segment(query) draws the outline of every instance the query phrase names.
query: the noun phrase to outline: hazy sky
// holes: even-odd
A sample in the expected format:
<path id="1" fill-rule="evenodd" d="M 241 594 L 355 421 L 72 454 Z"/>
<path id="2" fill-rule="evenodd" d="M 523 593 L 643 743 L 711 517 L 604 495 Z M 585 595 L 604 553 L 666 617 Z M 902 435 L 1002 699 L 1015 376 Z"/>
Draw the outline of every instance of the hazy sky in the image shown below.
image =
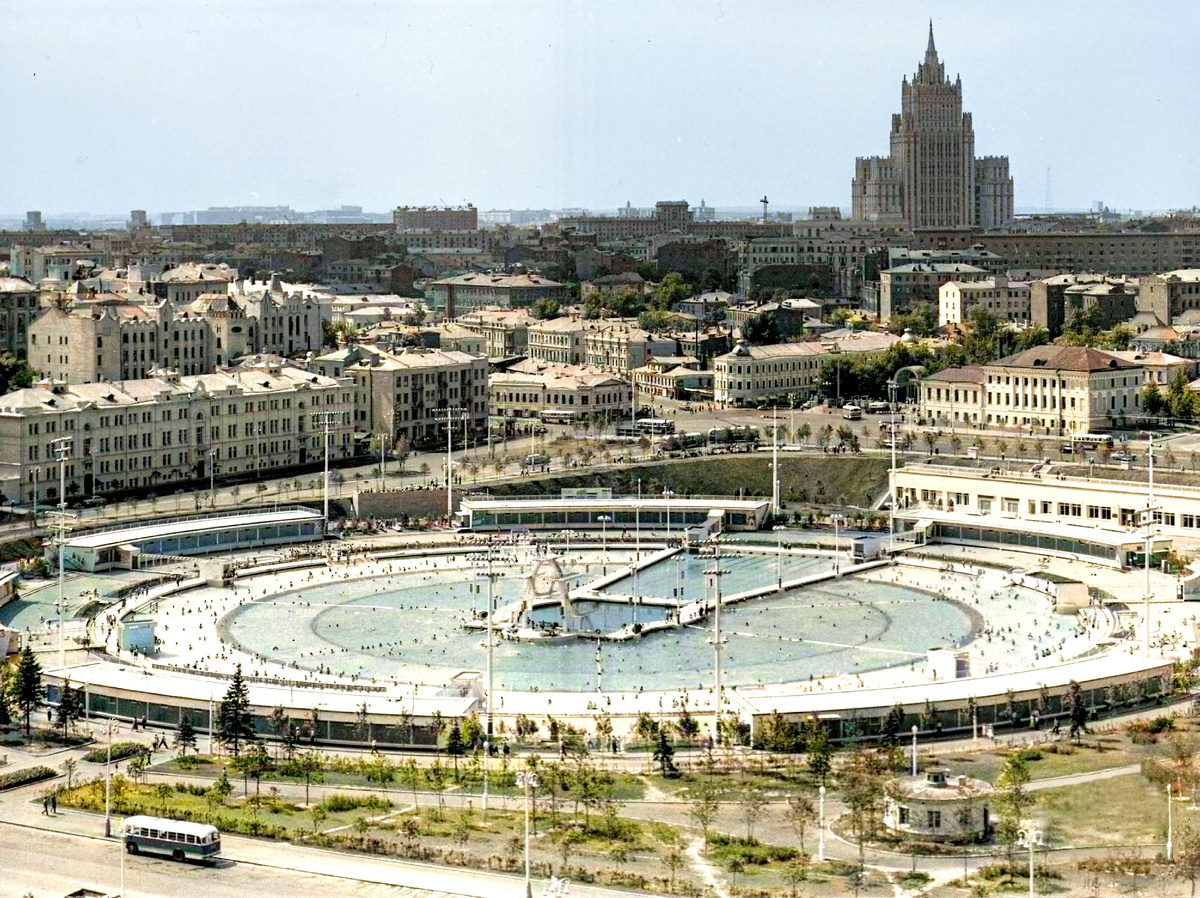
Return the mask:
<path id="1" fill-rule="evenodd" d="M 894 2 L 434 2 L 134 2 L 6 0 L 0 54 L 7 137 L 0 148 L 0 211 L 164 211 L 246 204 L 323 208 L 346 203 L 382 212 L 399 204 L 474 203 L 481 208 L 648 205 L 661 198 L 751 207 L 765 193 L 778 206 L 849 205 L 854 157 L 886 153 L 891 114 L 899 110 L 901 77 L 913 72 L 924 53 L 930 16 L 946 72 L 963 76 L 965 109 L 974 113 L 977 153 L 1010 156 L 1018 207 L 1043 207 L 1049 166 L 1055 208 L 1083 207 L 1098 199 L 1119 210 L 1189 207 L 1199 202 L 1200 2 Z"/>

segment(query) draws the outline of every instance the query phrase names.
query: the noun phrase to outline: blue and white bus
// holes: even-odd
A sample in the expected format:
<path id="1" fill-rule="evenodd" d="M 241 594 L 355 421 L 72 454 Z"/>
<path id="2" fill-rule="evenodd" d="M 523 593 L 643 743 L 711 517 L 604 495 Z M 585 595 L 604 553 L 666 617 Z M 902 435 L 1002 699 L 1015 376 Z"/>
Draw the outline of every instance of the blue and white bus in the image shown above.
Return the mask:
<path id="1" fill-rule="evenodd" d="M 144 851 L 167 855 L 179 862 L 189 857 L 204 859 L 214 858 L 221 850 L 220 832 L 211 825 L 140 815 L 125 817 L 120 830 L 126 851 L 131 854 L 138 854 Z"/>

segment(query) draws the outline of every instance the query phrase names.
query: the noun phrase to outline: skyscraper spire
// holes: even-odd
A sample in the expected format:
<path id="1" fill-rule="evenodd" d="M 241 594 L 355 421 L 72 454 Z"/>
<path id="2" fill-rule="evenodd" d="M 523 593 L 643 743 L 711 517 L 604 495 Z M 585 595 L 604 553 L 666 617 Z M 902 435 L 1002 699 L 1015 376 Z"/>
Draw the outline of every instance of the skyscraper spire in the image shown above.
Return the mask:
<path id="1" fill-rule="evenodd" d="M 937 56 L 934 39 L 933 30 L 932 19 L 930 19 L 929 30 L 929 36 L 925 59 L 926 59 L 926 62 L 936 61 Z"/>

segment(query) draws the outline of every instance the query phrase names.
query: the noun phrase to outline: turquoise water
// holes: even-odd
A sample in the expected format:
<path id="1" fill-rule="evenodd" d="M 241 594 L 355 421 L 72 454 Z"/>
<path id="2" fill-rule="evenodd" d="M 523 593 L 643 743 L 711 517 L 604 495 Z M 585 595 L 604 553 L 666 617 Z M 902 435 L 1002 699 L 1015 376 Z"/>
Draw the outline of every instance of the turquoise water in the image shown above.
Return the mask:
<path id="1" fill-rule="evenodd" d="M 324 585 L 272 597 L 238 609 L 224 621 L 225 632 L 245 649 L 309 671 L 320 668 L 377 679 L 442 684 L 463 670 L 483 670 L 486 662 L 483 634 L 459 626 L 487 601 L 471 589 L 469 572 L 399 575 Z M 731 685 L 798 680 L 922 661 L 929 646 L 963 643 L 971 637 L 971 617 L 955 604 L 907 587 L 846 579 L 812 586 L 729 608 L 722 614 L 727 680 Z M 502 643 L 493 651 L 495 676 L 502 689 L 580 691 L 615 690 L 703 688 L 710 682 L 713 658 L 709 620 L 685 628 L 652 634 L 628 643 L 569 642 L 556 644 Z M 681 578 L 685 602 L 702 597 L 702 573 L 712 560 L 691 557 L 682 562 L 667 559 L 638 575 L 642 595 L 670 597 Z M 722 557 L 723 591 L 727 594 L 776 581 L 774 556 Z M 597 616 L 606 630 L 629 620 L 633 610 L 625 605 L 581 603 L 580 610 Z M 507 569 L 495 585 L 497 605 L 519 598 L 526 569 Z M 809 556 L 785 559 L 784 579 L 828 567 L 829 559 Z M 640 606 L 637 619 L 645 621 L 664 614 L 664 610 Z M 608 587 L 612 593 L 628 593 L 633 581 L 629 577 Z M 557 612 L 545 609 L 535 617 L 550 621 Z"/>

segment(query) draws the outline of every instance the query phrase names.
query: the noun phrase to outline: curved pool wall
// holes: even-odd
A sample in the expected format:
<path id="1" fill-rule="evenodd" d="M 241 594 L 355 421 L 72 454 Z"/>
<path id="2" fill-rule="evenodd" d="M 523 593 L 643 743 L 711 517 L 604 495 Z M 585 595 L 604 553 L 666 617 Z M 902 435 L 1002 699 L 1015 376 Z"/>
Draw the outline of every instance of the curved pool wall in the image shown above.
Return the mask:
<path id="1" fill-rule="evenodd" d="M 808 679 L 899 664 L 918 665 L 929 646 L 968 642 L 995 659 L 1001 671 L 996 676 L 935 684 L 940 694 L 951 693 L 961 705 L 970 694 L 979 708 L 998 708 L 1010 684 L 1018 685 L 1017 700 L 1035 701 L 1022 683 L 1037 673 L 1037 687 L 1058 695 L 1071 677 L 1100 694 L 1106 682 L 1127 681 L 1152 696 L 1160 691 L 1170 665 L 1124 659 L 1106 673 L 1103 658 L 1065 663 L 1044 662 L 1046 671 L 1028 669 L 1035 655 L 1085 648 L 1061 631 L 1070 624 L 1051 614 L 1045 599 L 1009 586 L 1003 572 L 993 571 L 934 590 L 844 578 L 768 596 L 722 611 L 730 698 L 749 697 L 727 707 L 746 718 L 814 704 L 836 717 L 869 719 L 882 694 L 918 712 L 923 685 L 819 692 Z M 316 739 L 335 742 L 363 741 L 347 735 L 356 707 L 366 702 L 381 745 L 427 741 L 413 724 L 434 705 L 446 716 L 483 705 L 466 690 L 445 689 L 446 677 L 484 667 L 483 635 L 457 626 L 486 593 L 468 589 L 472 568 L 439 562 L 438 571 L 354 578 L 342 568 L 320 572 L 334 581 L 262 596 L 221 621 L 230 634 L 264 648 L 272 660 L 294 664 L 295 679 L 290 687 L 271 675 L 251 685 L 258 727 L 266 734 L 270 707 L 283 704 L 298 719 L 318 703 L 328 719 Z M 574 707 L 553 709 L 556 717 L 590 720 L 602 703 L 616 720 L 631 720 L 653 695 L 712 686 L 711 620 L 689 629 L 663 632 L 620 646 L 580 643 L 564 645 L 513 645 L 495 652 L 500 715 L 549 713 L 537 705 L 548 691 L 578 695 Z M 203 730 L 208 699 L 225 688 L 222 673 L 187 674 L 176 667 L 169 685 L 135 670 L 136 678 L 91 676 L 91 713 L 139 716 L 174 726 L 183 708 Z M 669 595 L 682 580 L 685 598 L 694 598 L 710 558 L 658 562 L 638 575 L 640 592 Z M 721 558 L 729 592 L 776 578 L 774 555 Z M 497 604 L 520 593 L 529 565 L 509 564 L 496 581 Z M 819 569 L 819 557 L 784 558 L 783 579 Z M 200 586 L 165 601 L 194 605 L 223 591 Z M 318 682 L 317 668 L 356 675 L 358 684 Z M 589 550 L 591 565 L 572 557 L 590 581 L 604 568 L 600 554 Z M 391 688 L 403 672 L 431 686 L 414 691 Z M 86 665 L 67 672 L 75 683 L 89 681 Z M 632 584 L 627 577 L 606 587 L 614 595 Z M 614 546 L 607 568 L 612 572 L 620 558 Z M 410 723 L 408 737 L 395 735 L 406 718 Z M 1025 631 L 1024 642 L 1013 635 L 1013 628 Z M 1004 666 L 1024 668 L 1009 677 Z M 604 610 L 619 615 L 620 605 Z"/>

